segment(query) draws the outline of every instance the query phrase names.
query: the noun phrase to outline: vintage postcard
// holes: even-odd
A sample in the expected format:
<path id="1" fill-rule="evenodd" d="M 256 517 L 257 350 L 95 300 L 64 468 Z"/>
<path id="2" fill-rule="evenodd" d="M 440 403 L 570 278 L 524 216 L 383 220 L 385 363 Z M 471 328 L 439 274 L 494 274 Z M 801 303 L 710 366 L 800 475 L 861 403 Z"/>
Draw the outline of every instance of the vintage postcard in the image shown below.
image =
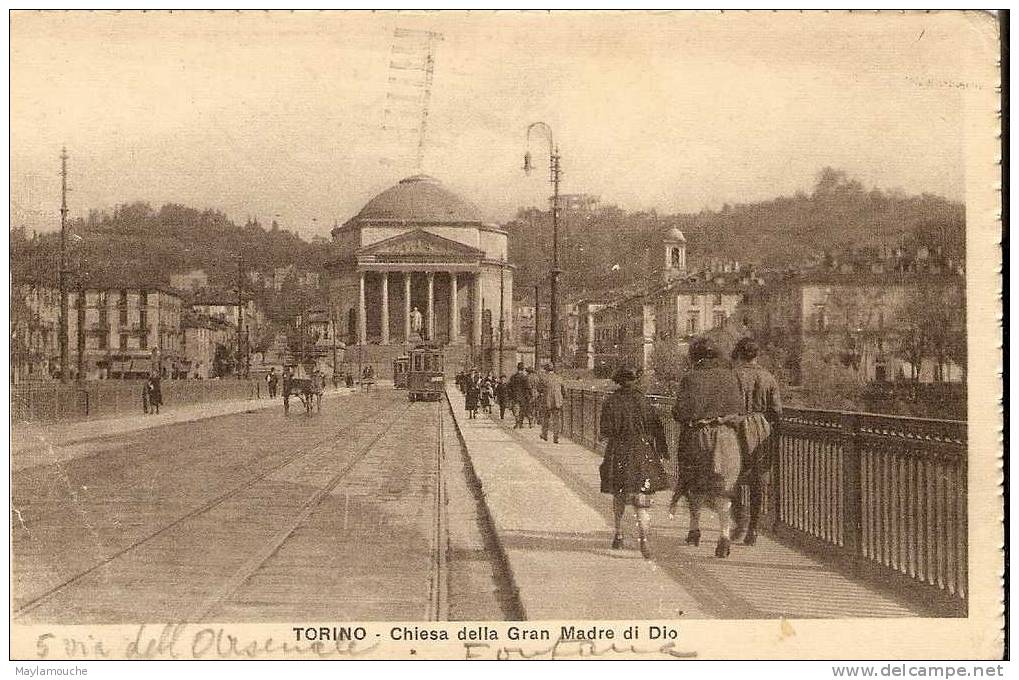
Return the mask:
<path id="1" fill-rule="evenodd" d="M 341 11 L 10 12 L 10 658 L 29 662 L 108 659 L 999 659 L 1004 655 L 1000 131 L 1000 17 L 991 12 Z"/>

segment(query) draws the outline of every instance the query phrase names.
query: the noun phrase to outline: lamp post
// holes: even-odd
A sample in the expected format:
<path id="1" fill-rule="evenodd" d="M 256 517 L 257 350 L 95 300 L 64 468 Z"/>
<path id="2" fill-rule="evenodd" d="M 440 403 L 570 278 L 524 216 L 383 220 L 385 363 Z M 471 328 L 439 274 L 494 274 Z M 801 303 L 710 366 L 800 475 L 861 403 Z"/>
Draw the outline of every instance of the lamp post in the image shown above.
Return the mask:
<path id="1" fill-rule="evenodd" d="M 546 123 L 539 121 L 528 126 L 526 138 L 528 147 L 524 160 L 523 170 L 529 174 L 533 167 L 531 162 L 530 143 L 531 134 L 534 129 L 539 128 L 545 133 L 549 146 L 549 154 L 550 182 L 553 187 L 553 195 L 551 199 L 553 231 L 552 265 L 550 287 L 550 360 L 554 365 L 558 362 L 559 354 L 558 322 L 559 318 L 558 307 L 559 297 L 558 280 L 561 272 L 559 266 L 559 240 L 558 236 L 559 216 L 559 184 L 561 175 L 559 150 L 554 141 L 552 130 Z"/>

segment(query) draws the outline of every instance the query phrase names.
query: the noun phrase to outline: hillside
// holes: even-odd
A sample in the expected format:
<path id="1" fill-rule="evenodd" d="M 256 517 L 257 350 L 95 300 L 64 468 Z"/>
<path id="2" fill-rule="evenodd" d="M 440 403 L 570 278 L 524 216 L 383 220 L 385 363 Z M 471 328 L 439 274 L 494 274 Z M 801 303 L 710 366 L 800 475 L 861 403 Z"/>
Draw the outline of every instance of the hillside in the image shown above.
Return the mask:
<path id="1" fill-rule="evenodd" d="M 203 268 L 209 276 L 209 292 L 236 291 L 239 256 L 247 271 L 272 272 L 274 268 L 294 265 L 298 271 L 320 271 L 328 253 L 329 243 L 309 243 L 293 233 L 271 226 L 268 230 L 255 221 L 242 226 L 236 225 L 219 212 L 168 204 L 156 211 L 143 202 L 118 207 L 113 213 L 94 212 L 86 219 L 70 223 L 68 262 L 72 277 L 79 271 L 85 271 L 91 280 L 111 285 L 121 282 L 168 286 L 171 274 Z M 15 228 L 11 233 L 11 267 L 14 280 L 44 281 L 56 286 L 59 257 L 59 233 L 47 233 L 31 239 Z M 282 291 L 256 291 L 249 281 L 244 286 L 264 298 L 271 316 L 285 318 L 302 305 L 321 304 L 321 295 L 289 281 Z"/>
<path id="2" fill-rule="evenodd" d="M 660 214 L 653 212 L 626 212 L 615 207 L 604 207 L 588 213 L 565 213 L 562 218 L 561 262 L 572 291 L 597 291 L 635 283 L 647 269 L 647 247 L 654 246 L 654 265 L 658 262 L 657 244 L 660 233 L 676 225 L 687 237 L 689 266 L 692 270 L 709 258 L 754 263 L 765 268 L 784 268 L 832 254 L 873 249 L 883 246 L 916 246 L 941 247 L 945 254 L 961 260 L 965 252 L 965 209 L 962 204 L 928 194 L 913 196 L 877 189 L 866 190 L 859 182 L 834 169 L 823 169 L 812 192 L 757 203 L 731 206 L 695 214 Z M 527 209 L 509 223 L 511 259 L 517 266 L 517 290 L 529 289 L 549 269 L 552 235 L 550 214 L 548 210 Z"/>

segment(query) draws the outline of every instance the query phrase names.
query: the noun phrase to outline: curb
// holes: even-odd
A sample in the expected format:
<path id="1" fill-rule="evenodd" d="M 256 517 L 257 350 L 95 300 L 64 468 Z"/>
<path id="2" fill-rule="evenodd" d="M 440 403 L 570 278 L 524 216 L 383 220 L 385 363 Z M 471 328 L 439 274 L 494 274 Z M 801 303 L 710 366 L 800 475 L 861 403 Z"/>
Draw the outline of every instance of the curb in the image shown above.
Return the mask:
<path id="1" fill-rule="evenodd" d="M 476 489 L 483 522 L 490 531 L 497 553 L 496 558 L 504 570 L 506 578 L 511 587 L 511 593 L 515 608 L 520 616 L 520 620 L 529 620 L 526 610 L 520 597 L 520 589 L 516 577 L 487 502 L 484 484 L 478 475 L 474 466 L 469 447 L 467 445 L 458 416 L 452 406 L 448 388 L 444 392 L 447 407 L 451 416 L 456 431 L 457 437 L 464 453 L 465 465 L 468 475 L 468 482 L 469 486 Z"/>

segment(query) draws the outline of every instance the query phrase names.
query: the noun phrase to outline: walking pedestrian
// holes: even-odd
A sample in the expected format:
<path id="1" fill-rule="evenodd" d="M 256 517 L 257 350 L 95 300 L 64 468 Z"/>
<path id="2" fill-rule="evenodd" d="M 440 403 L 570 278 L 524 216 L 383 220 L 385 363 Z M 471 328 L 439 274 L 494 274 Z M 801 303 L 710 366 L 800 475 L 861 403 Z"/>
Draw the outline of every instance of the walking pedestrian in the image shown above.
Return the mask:
<path id="1" fill-rule="evenodd" d="M 148 405 L 148 413 L 159 414 L 159 408 L 162 404 L 162 400 L 160 378 L 156 375 L 152 375 L 147 380 L 144 387 L 144 391 L 146 394 Z"/>
<path id="2" fill-rule="evenodd" d="M 279 378 L 275 371 L 275 367 L 272 367 L 266 377 L 269 397 L 274 399 L 276 395 Z"/>
<path id="3" fill-rule="evenodd" d="M 472 373 L 467 382 L 465 394 L 465 409 L 468 413 L 471 420 L 477 418 L 477 412 L 480 395 L 480 380 L 475 373 Z"/>
<path id="4" fill-rule="evenodd" d="M 558 444 L 560 435 L 562 431 L 562 410 L 565 398 L 565 388 L 560 377 L 555 372 L 553 363 L 547 363 L 544 367 L 545 373 L 541 381 L 542 424 L 541 439 L 547 441 L 550 429 L 553 435 L 553 443 Z"/>
<path id="5" fill-rule="evenodd" d="M 530 386 L 528 380 L 528 375 L 523 362 L 518 362 L 516 373 L 510 378 L 509 385 L 509 393 L 512 404 L 512 410 L 514 417 L 514 429 L 522 429 L 524 420 L 528 415 L 530 408 Z"/>
<path id="6" fill-rule="evenodd" d="M 615 531 L 611 547 L 618 550 L 624 547 L 622 519 L 628 505 L 635 507 L 639 547 L 644 558 L 651 559 L 649 537 L 651 521 L 650 512 L 653 494 L 668 488 L 668 479 L 661 459 L 669 457 L 663 424 L 657 412 L 648 404 L 644 394 L 637 387 L 635 373 L 627 368 L 615 372 L 613 380 L 619 386 L 603 403 L 599 425 L 599 438 L 608 440 L 604 458 L 599 468 L 601 492 L 612 494 Z"/>
<path id="7" fill-rule="evenodd" d="M 745 337 L 738 341 L 732 353 L 733 365 L 743 397 L 745 419 L 740 428 L 743 465 L 739 482 L 748 486 L 748 507 L 743 504 L 741 495 L 735 496 L 733 512 L 735 524 L 733 540 L 743 539 L 744 544 L 753 546 L 756 542 L 759 519 L 763 509 L 763 491 L 771 477 L 774 461 L 773 443 L 775 438 L 771 436 L 782 414 L 782 403 L 777 380 L 769 371 L 757 363 L 759 351 L 757 343 L 751 338 Z"/>
<path id="8" fill-rule="evenodd" d="M 494 394 L 494 390 L 492 384 L 487 377 L 480 382 L 480 408 L 482 412 L 491 413 L 491 406 Z"/>
<path id="9" fill-rule="evenodd" d="M 541 419 L 542 410 L 541 401 L 541 379 L 534 367 L 528 367 L 527 371 L 528 393 L 529 407 L 527 416 L 529 429 L 534 427 L 535 418 Z"/>
<path id="10" fill-rule="evenodd" d="M 686 496 L 690 511 L 690 527 L 685 543 L 698 546 L 701 538 L 700 513 L 704 506 L 710 507 L 719 515 L 720 535 L 715 552 L 716 557 L 724 558 L 730 554 L 731 508 L 732 493 L 740 473 L 741 457 L 737 428 L 742 419 L 743 399 L 735 373 L 724 359 L 720 357 L 716 344 L 710 338 L 699 337 L 690 346 L 691 369 L 681 378 L 672 415 L 680 428 L 677 458 L 677 485 L 670 504 L 670 514 L 674 514 L 679 498 Z"/>
<path id="11" fill-rule="evenodd" d="M 494 388 L 495 398 L 499 408 L 501 421 L 505 419 L 505 414 L 507 406 L 510 400 L 509 392 L 509 388 L 505 375 L 500 375 L 497 383 Z"/>

